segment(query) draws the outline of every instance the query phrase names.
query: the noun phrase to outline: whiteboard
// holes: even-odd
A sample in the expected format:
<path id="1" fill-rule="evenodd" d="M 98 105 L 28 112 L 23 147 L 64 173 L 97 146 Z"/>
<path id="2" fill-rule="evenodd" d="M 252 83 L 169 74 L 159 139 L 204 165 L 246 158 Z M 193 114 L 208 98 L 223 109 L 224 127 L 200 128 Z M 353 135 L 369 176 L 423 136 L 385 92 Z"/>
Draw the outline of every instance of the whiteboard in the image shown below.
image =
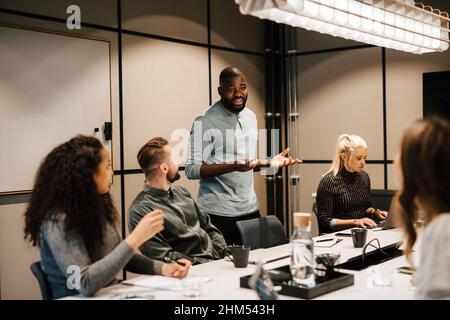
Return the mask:
<path id="1" fill-rule="evenodd" d="M 78 134 L 96 135 L 111 154 L 111 141 L 105 141 L 103 132 L 104 122 L 111 122 L 110 47 L 109 42 L 40 31 L 23 29 L 7 26 L 0 26 L 0 193 L 28 192 L 32 189 L 35 175 L 41 161 L 55 146 L 68 140 Z M 95 128 L 100 130 L 95 134 Z"/>

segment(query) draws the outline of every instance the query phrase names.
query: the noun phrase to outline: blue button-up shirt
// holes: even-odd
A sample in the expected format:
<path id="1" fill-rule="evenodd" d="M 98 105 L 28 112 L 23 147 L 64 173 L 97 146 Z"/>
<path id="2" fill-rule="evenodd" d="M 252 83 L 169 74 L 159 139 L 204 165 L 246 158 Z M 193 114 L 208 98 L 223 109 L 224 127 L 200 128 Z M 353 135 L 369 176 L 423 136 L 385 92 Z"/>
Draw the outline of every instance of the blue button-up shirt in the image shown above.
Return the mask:
<path id="1" fill-rule="evenodd" d="M 185 173 L 189 179 L 200 179 L 200 186 L 197 203 L 201 210 L 208 213 L 222 216 L 235 217 L 255 212 L 259 208 L 253 184 L 253 171 L 228 173 L 209 179 L 203 179 L 200 175 L 200 168 L 202 164 L 216 164 L 231 163 L 236 160 L 243 159 L 256 159 L 257 136 L 257 122 L 255 114 L 246 107 L 238 115 L 227 110 L 219 100 L 208 108 L 196 118 L 191 129 Z"/>

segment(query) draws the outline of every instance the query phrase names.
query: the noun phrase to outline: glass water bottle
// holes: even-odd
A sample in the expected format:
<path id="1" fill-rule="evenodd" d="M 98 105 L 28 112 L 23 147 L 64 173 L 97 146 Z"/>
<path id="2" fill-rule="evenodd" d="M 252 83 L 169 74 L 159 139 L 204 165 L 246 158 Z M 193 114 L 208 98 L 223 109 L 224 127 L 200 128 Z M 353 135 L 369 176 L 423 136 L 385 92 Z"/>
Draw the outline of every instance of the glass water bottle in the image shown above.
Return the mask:
<path id="1" fill-rule="evenodd" d="M 291 239 L 292 247 L 292 252 L 290 266 L 293 281 L 298 284 L 307 287 L 313 287 L 315 284 L 315 279 L 314 270 L 315 266 L 314 251 L 314 242 L 310 234 L 311 228 L 311 213 L 294 213 L 293 219 L 294 221 L 294 231 Z"/>

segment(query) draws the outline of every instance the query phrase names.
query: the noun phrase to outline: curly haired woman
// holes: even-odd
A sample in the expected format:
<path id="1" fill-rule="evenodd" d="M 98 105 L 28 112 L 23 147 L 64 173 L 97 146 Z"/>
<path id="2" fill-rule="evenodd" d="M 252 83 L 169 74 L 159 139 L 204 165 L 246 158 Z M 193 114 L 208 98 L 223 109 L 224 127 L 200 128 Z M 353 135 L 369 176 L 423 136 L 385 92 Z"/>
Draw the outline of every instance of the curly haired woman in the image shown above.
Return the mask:
<path id="1" fill-rule="evenodd" d="M 158 210 L 148 213 L 132 233 L 122 241 L 117 229 L 117 212 L 112 202 L 109 190 L 111 184 L 112 172 L 109 154 L 96 137 L 78 136 L 53 149 L 42 162 L 37 174 L 30 203 L 25 214 L 25 237 L 35 246 L 40 246 L 41 266 L 49 281 L 53 299 L 80 293 L 87 296 L 93 296 L 99 289 L 117 282 L 115 276 L 124 268 L 132 272 L 147 274 L 156 274 L 181 278 L 186 276 L 190 265 L 189 260 L 180 261 L 184 266 L 175 262 L 168 264 L 147 258 L 137 252 L 139 246 L 164 228 L 162 211 Z"/>

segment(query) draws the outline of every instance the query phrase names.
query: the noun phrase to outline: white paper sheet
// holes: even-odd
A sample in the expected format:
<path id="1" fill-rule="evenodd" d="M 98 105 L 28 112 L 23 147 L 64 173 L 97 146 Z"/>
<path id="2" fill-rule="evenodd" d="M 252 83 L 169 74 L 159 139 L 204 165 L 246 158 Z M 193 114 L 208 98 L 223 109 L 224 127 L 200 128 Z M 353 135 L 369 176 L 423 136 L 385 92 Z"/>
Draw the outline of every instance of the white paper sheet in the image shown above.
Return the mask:
<path id="1" fill-rule="evenodd" d="M 266 249 L 255 249 L 257 250 L 250 251 L 249 259 L 249 263 L 253 263 L 254 264 L 260 262 L 264 264 L 273 261 L 289 257 L 290 253 L 290 250 L 281 250 L 277 252 L 272 251 L 274 250 Z"/>
<path id="2" fill-rule="evenodd" d="M 180 279 L 163 276 L 150 276 L 142 276 L 138 277 L 128 280 L 122 282 L 122 284 L 134 286 L 145 287 L 157 290 L 162 290 L 179 291 L 183 290 L 183 280 L 190 280 L 194 279 L 199 281 L 203 281 L 205 283 L 212 281 L 213 279 L 209 277 L 203 277 L 189 276 L 183 279 Z"/>
<path id="3" fill-rule="evenodd" d="M 122 282 L 122 284 L 135 286 L 146 287 L 154 289 L 167 290 L 178 291 L 182 290 L 182 283 L 180 279 L 162 276 L 158 276 L 142 276 L 127 280 Z"/>

